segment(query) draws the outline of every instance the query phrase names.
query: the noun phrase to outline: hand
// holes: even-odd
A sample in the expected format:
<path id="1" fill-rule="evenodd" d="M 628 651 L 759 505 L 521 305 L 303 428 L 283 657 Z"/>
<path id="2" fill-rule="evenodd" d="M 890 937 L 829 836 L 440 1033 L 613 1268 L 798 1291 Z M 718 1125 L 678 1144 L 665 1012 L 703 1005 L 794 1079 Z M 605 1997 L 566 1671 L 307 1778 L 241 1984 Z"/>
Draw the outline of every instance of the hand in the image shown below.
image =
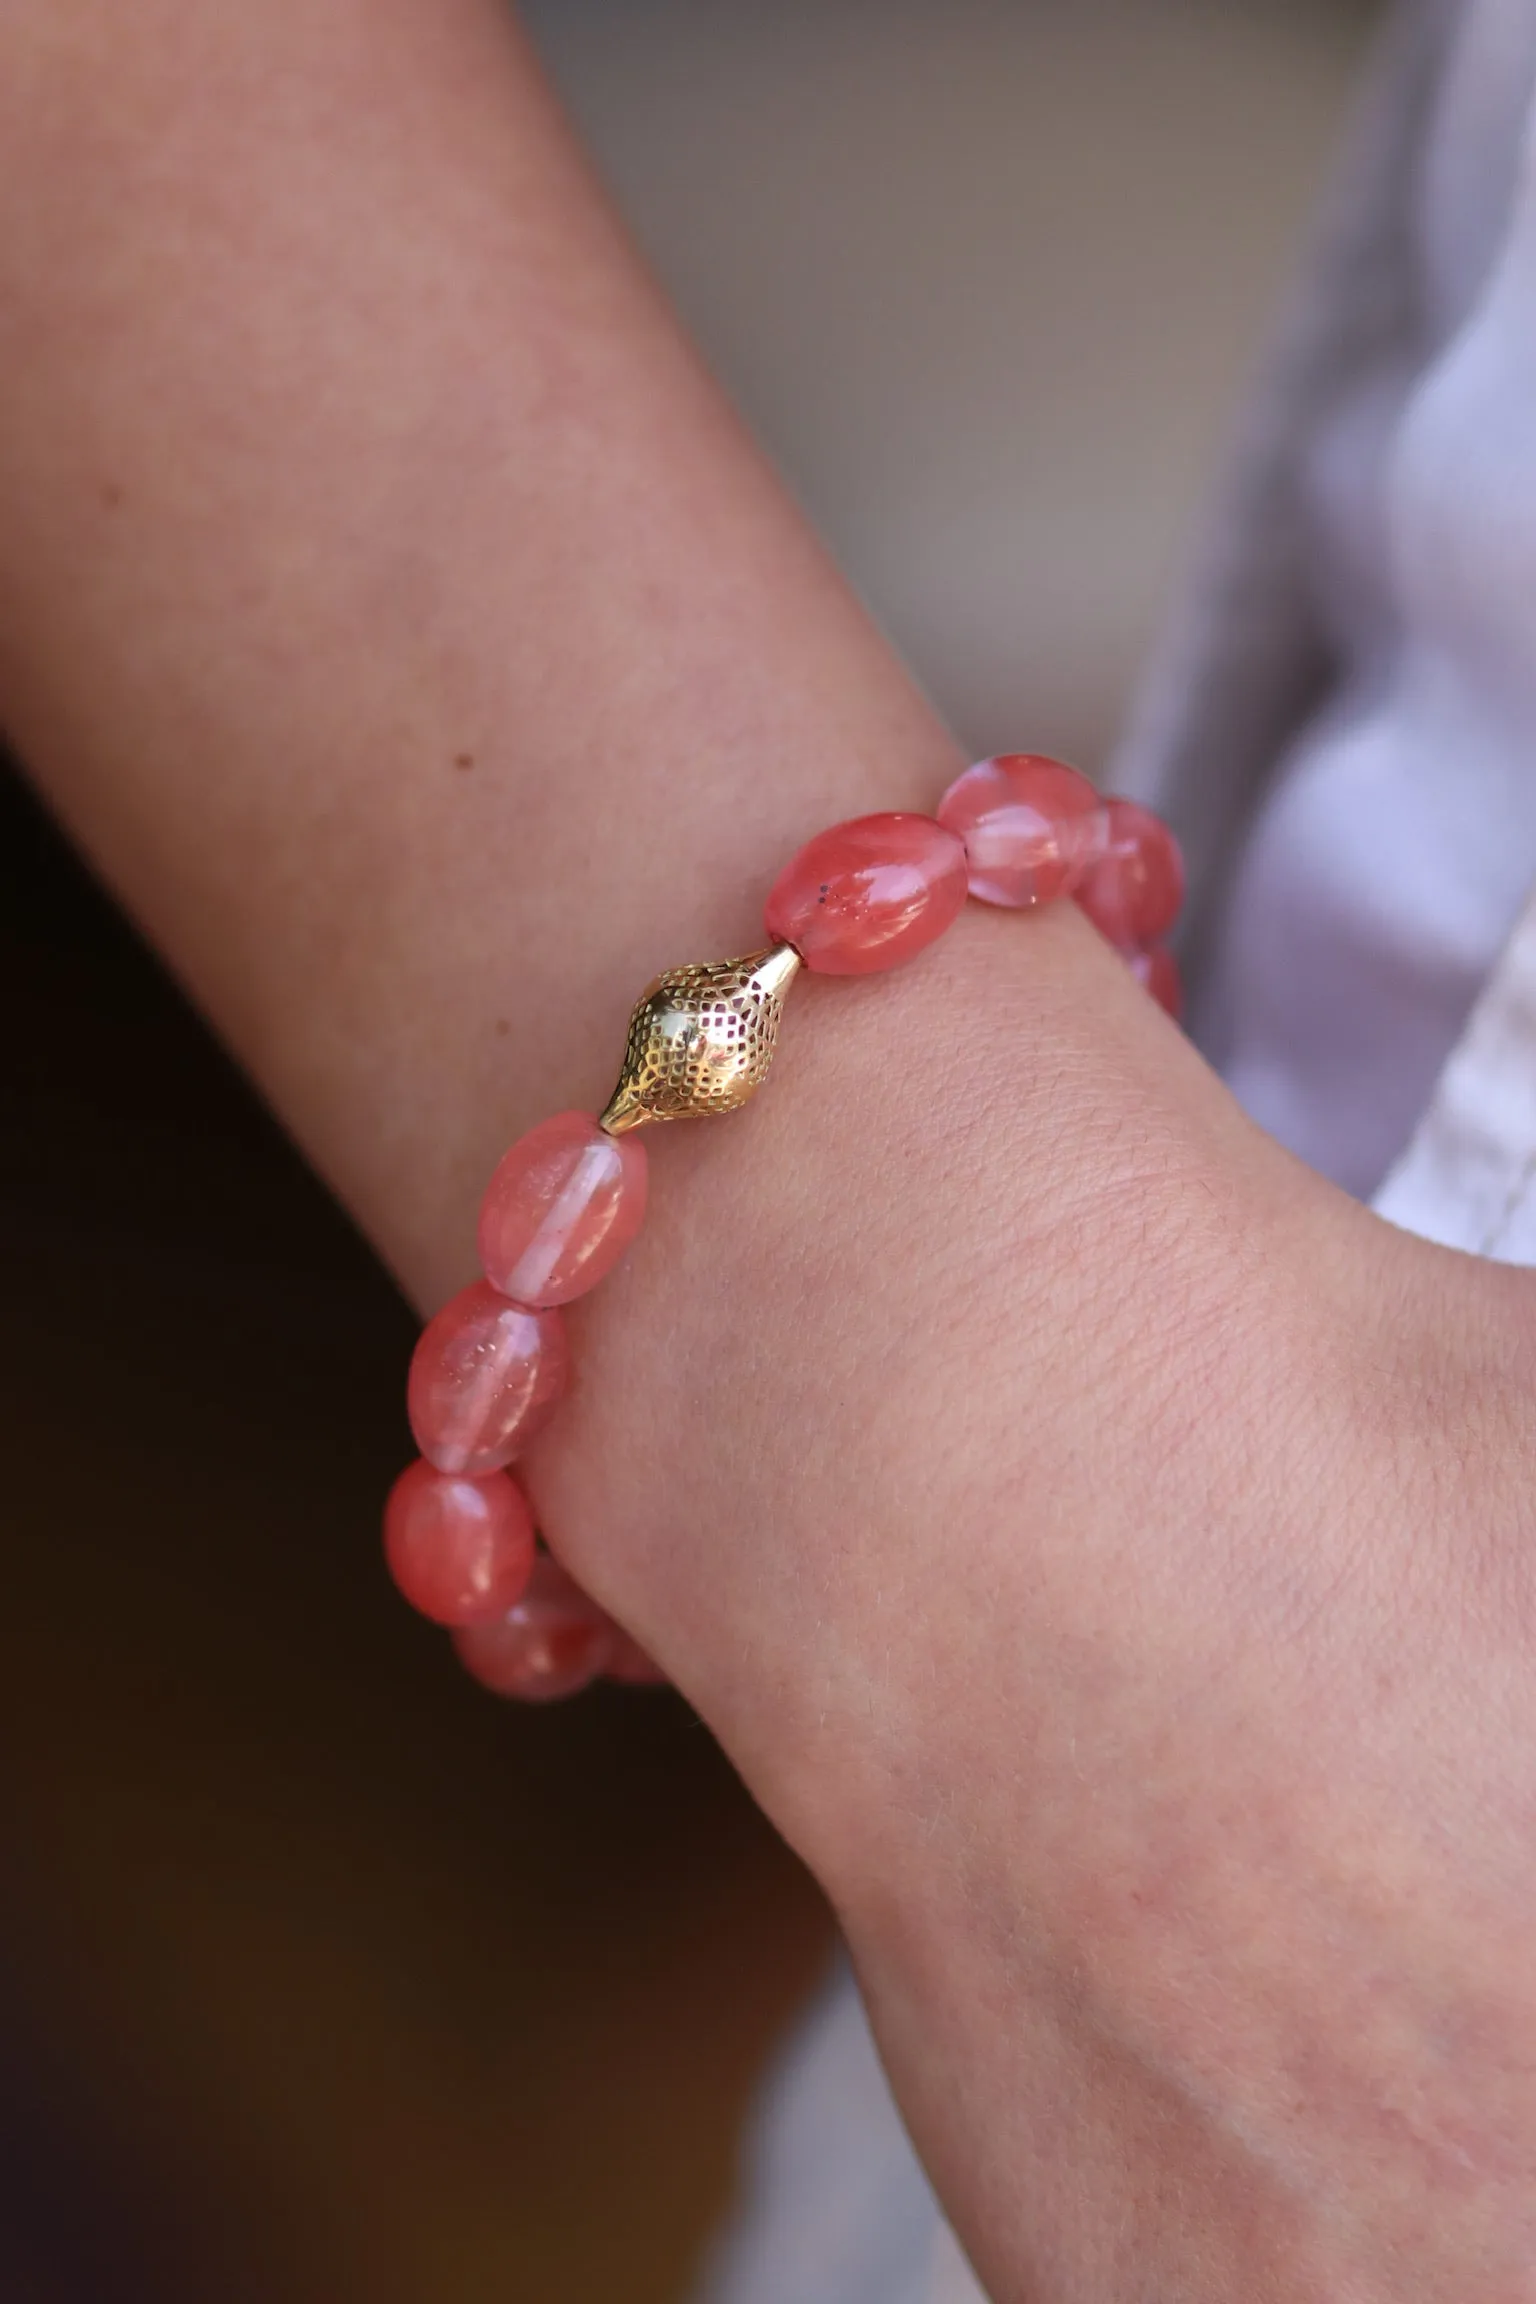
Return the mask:
<path id="1" fill-rule="evenodd" d="M 1016 2299 L 1505 2299 L 1536 2295 L 1536 1686 L 1530 1496 L 1536 1464 L 1531 1282 L 1398 1235 L 1275 1150 L 1069 918 L 1022 921 L 976 915 L 904 975 L 796 995 L 779 1073 L 749 1116 L 655 1138 L 650 1231 L 580 1335 L 581 1394 L 534 1468 L 549 1523 L 574 1566 L 679 1678 L 840 1906 L 900 2098 L 923 2155 L 998 2304 Z"/>

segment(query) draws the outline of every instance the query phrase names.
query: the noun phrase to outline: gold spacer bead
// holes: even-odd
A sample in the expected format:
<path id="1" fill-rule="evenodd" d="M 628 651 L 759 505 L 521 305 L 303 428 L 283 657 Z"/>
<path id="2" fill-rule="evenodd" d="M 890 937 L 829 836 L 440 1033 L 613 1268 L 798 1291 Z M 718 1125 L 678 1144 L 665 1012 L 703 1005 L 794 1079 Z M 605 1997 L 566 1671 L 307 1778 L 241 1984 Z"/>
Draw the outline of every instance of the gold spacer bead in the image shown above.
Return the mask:
<path id="1" fill-rule="evenodd" d="M 787 989 L 802 964 L 797 950 L 786 944 L 737 959 L 668 970 L 649 987 L 632 1013 L 624 1062 L 618 1084 L 598 1124 L 612 1136 L 654 1121 L 721 1113 L 738 1108 L 754 1094 L 771 1068 Z"/>

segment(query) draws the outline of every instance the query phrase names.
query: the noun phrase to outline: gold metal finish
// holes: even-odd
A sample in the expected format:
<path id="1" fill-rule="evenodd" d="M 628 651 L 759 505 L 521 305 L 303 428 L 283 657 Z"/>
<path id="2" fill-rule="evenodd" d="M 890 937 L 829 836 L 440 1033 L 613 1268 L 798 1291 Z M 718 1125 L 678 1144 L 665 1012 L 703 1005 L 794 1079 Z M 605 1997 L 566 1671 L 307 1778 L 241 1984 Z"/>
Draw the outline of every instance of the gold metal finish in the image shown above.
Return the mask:
<path id="1" fill-rule="evenodd" d="M 598 1124 L 612 1136 L 649 1122 L 726 1112 L 745 1104 L 766 1077 L 773 1059 L 785 993 L 802 962 L 793 946 L 784 945 L 738 959 L 670 969 L 650 986 L 633 1012 L 620 1082 Z"/>

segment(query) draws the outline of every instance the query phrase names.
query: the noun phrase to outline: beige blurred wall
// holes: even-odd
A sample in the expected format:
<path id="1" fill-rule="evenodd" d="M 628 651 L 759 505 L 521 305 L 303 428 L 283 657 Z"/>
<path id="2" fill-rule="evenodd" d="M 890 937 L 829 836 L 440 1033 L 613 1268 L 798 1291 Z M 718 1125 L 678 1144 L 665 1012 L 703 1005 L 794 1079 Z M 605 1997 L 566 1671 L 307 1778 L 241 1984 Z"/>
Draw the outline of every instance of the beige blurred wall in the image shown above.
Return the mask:
<path id="1" fill-rule="evenodd" d="M 1064 750 L 1092 766 L 1105 747 L 1171 586 L 1232 407 L 1303 233 L 1375 10 L 1357 0 L 539 0 L 525 12 L 629 219 L 713 362 L 901 647 L 976 751 L 1022 743 Z"/>

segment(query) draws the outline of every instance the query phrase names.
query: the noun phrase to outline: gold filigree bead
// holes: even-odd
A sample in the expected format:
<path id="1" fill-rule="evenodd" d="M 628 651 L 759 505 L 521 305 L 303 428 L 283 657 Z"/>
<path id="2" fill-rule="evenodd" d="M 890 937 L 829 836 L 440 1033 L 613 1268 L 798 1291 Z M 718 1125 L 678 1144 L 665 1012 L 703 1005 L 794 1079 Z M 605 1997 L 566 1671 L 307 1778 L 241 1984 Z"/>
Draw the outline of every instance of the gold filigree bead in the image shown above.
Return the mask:
<path id="1" fill-rule="evenodd" d="M 681 967 L 664 973 L 649 988 L 633 1011 L 620 1081 L 598 1124 L 612 1136 L 649 1122 L 727 1112 L 747 1102 L 766 1077 L 772 1063 L 787 988 L 801 965 L 799 954 L 787 943 L 739 959 Z"/>

